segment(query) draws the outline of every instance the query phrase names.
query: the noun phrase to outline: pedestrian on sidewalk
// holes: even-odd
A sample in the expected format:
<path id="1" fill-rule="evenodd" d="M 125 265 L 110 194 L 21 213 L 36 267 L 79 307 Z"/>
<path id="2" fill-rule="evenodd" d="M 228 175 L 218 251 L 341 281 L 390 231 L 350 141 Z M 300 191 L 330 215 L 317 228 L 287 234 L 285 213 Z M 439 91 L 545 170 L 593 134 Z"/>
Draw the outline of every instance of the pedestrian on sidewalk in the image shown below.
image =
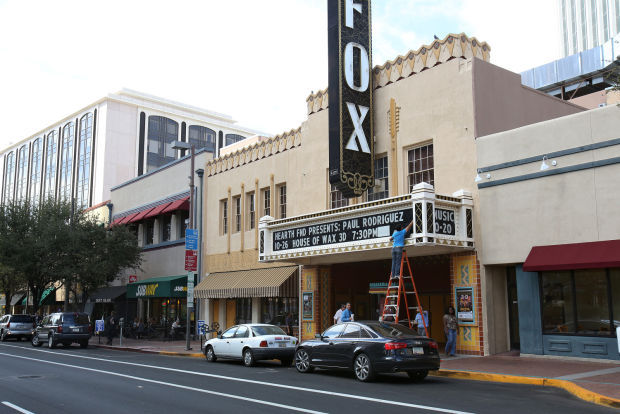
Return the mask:
<path id="1" fill-rule="evenodd" d="M 426 336 L 426 329 L 430 330 L 428 311 L 423 310 L 422 306 L 419 306 L 418 311 L 416 315 L 414 320 L 417 324 L 418 330 L 418 334 L 421 336 Z"/>
<path id="2" fill-rule="evenodd" d="M 395 278 L 400 276 L 400 267 L 402 258 L 402 254 L 404 246 L 404 242 L 407 232 L 412 228 L 413 221 L 412 221 L 403 229 L 402 224 L 398 224 L 394 232 L 390 238 L 390 241 L 393 241 L 392 256 L 391 277 Z"/>
<path id="3" fill-rule="evenodd" d="M 346 306 L 343 302 L 340 306 L 340 307 L 336 312 L 333 318 L 334 320 L 334 324 L 338 324 L 341 323 L 341 319 L 343 311 L 346 309 Z"/>
<path id="4" fill-rule="evenodd" d="M 112 345 L 113 337 L 115 336 L 116 332 L 116 328 L 118 324 L 114 311 L 112 311 L 110 315 L 105 322 L 105 326 L 104 329 L 106 334 L 107 340 L 107 345 Z"/>
<path id="5" fill-rule="evenodd" d="M 349 302 L 348 302 L 345 309 L 342 313 L 341 322 L 348 322 L 352 321 L 351 303 Z"/>
<path id="6" fill-rule="evenodd" d="M 444 332 L 445 332 L 447 340 L 445 351 L 447 356 L 455 356 L 456 348 L 456 340 L 458 329 L 458 321 L 455 314 L 455 310 L 453 306 L 449 306 L 446 311 L 446 313 L 443 317 Z"/>

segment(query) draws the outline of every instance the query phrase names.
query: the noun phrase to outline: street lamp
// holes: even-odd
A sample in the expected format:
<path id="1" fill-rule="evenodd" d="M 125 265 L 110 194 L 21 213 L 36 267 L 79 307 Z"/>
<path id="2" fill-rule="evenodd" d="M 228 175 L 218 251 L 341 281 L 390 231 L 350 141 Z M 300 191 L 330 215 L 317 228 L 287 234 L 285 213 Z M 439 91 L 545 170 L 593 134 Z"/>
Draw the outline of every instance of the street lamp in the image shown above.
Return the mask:
<path id="1" fill-rule="evenodd" d="M 189 224 L 188 228 L 194 230 L 194 173 L 195 151 L 195 145 L 180 141 L 174 141 L 172 147 L 172 148 L 181 150 L 186 149 L 190 149 L 190 174 L 189 179 L 190 195 Z M 189 271 L 188 276 L 188 290 L 186 302 L 186 350 L 190 350 L 190 311 L 193 307 L 193 300 L 190 302 L 190 286 L 193 291 L 193 271 Z"/>
<path id="2" fill-rule="evenodd" d="M 198 255 L 197 262 L 198 276 L 197 281 L 198 285 L 201 281 L 202 269 L 202 265 L 203 226 L 203 198 L 204 200 L 203 191 L 203 183 L 204 169 L 200 168 L 195 171 L 199 178 L 199 183 L 200 187 L 198 195 L 199 195 L 198 212 Z M 195 332 L 195 336 L 198 336 L 200 341 L 198 329 L 198 321 L 201 310 L 200 307 L 200 302 L 201 301 L 197 300 L 195 313 L 196 317 Z M 201 348 L 202 350 L 202 343 Z"/>

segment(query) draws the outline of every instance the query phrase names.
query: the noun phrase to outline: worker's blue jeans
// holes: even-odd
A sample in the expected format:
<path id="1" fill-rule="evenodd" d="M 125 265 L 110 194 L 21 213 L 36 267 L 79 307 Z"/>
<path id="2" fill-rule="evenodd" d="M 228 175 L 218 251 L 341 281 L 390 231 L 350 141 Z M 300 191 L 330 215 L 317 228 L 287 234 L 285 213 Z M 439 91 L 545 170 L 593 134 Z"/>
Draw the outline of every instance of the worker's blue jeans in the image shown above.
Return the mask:
<path id="1" fill-rule="evenodd" d="M 400 276 L 400 268 L 402 256 L 403 248 L 403 246 L 392 247 L 392 262 L 391 275 L 392 277 L 399 276 Z"/>

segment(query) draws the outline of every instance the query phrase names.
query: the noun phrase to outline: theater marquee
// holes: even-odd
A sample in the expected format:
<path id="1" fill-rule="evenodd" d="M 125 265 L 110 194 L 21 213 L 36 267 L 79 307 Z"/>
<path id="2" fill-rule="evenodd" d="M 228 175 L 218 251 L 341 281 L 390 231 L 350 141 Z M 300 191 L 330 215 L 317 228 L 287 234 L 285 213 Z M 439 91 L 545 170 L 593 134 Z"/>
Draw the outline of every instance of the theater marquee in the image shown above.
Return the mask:
<path id="1" fill-rule="evenodd" d="M 350 198 L 360 195 L 374 184 L 374 154 L 373 127 L 371 35 L 371 0 L 328 0 L 328 40 L 329 84 L 328 88 L 329 104 L 329 181 L 339 189 L 345 197 Z"/>

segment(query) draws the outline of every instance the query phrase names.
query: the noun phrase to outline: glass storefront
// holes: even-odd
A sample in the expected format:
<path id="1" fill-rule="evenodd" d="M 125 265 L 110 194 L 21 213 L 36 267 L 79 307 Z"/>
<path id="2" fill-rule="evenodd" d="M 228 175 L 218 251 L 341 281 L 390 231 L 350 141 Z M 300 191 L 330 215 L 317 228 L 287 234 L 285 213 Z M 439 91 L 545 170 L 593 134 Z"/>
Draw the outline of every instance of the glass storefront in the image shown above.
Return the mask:
<path id="1" fill-rule="evenodd" d="M 297 326 L 298 322 L 298 297 L 289 297 L 285 298 L 261 298 L 261 323 L 267 323 L 283 327 L 286 327 L 286 319 L 289 314 L 291 314 L 293 321 L 293 326 Z"/>

